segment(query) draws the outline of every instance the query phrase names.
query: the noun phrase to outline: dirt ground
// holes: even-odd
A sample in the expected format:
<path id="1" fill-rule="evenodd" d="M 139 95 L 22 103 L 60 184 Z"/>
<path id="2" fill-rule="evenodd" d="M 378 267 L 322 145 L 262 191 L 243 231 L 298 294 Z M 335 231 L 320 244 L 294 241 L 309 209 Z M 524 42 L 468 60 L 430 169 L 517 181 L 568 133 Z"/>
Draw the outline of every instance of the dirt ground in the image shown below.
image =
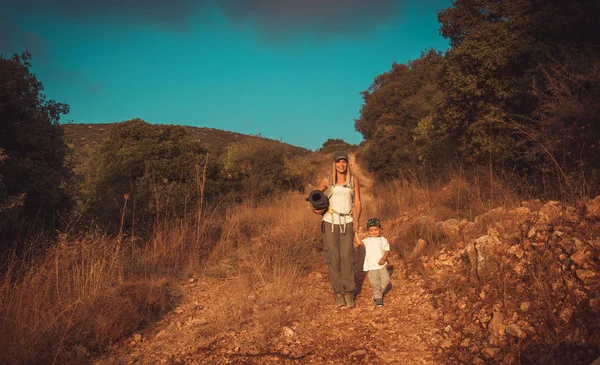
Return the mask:
<path id="1" fill-rule="evenodd" d="M 370 286 L 364 272 L 358 270 L 356 278 L 359 288 L 355 308 L 335 307 L 327 274 L 327 269 L 324 265 L 302 278 L 294 290 L 306 290 L 306 298 L 313 298 L 310 304 L 314 312 L 310 320 L 282 328 L 280 340 L 266 348 L 253 345 L 252 339 L 256 339 L 256 334 L 250 336 L 251 326 L 247 330 L 227 331 L 215 336 L 207 336 L 207 333 L 219 333 L 213 327 L 212 332 L 205 329 L 211 326 L 211 319 L 224 305 L 217 294 L 225 288 L 235 286 L 235 278 L 228 281 L 209 276 L 188 280 L 181 285 L 180 292 L 173 294 L 180 299 L 177 307 L 160 321 L 133 336 L 125 343 L 115 347 L 105 356 L 94 361 L 97 365 L 120 364 L 276 364 L 440 364 L 444 362 L 433 346 L 440 333 L 436 323 L 438 314 L 431 304 L 430 297 L 423 288 L 423 282 L 416 276 L 408 275 L 401 261 L 393 253 L 390 258 L 391 286 L 385 297 L 385 306 L 376 308 L 372 302 Z M 354 162 L 352 171 L 360 178 L 363 204 L 363 222 L 372 214 L 372 198 L 369 192 L 370 180 Z M 360 251 L 356 251 L 357 268 L 361 268 L 362 256 Z"/>

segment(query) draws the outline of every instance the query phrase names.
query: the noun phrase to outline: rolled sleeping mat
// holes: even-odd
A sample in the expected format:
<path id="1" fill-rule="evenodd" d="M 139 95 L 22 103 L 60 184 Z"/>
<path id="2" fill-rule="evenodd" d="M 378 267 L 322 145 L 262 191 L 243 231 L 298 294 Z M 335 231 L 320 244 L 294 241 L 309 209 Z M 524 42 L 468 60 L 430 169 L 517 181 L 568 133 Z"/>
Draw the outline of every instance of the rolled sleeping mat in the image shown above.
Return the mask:
<path id="1" fill-rule="evenodd" d="M 315 209 L 320 210 L 325 209 L 329 207 L 329 200 L 327 196 L 322 191 L 318 190 L 313 190 L 306 199 L 306 200 L 310 202 L 311 204 Z"/>

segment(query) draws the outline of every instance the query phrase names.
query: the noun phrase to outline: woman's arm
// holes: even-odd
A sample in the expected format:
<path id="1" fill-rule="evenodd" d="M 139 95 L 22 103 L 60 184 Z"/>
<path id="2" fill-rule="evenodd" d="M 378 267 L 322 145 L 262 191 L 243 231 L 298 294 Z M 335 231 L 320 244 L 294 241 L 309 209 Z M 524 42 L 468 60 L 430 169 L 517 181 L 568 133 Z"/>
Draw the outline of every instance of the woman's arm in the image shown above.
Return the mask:
<path id="1" fill-rule="evenodd" d="M 358 234 L 354 234 L 354 247 L 356 247 L 364 245 L 364 244 L 360 238 L 359 239 Z"/>
<path id="2" fill-rule="evenodd" d="M 319 182 L 317 189 L 322 191 L 324 192 L 328 187 L 328 180 L 329 179 L 325 178 Z M 314 214 L 322 215 L 325 211 L 326 209 L 319 210 L 315 209 L 309 202 L 309 204 Z"/>
<path id="3" fill-rule="evenodd" d="M 360 226 L 361 207 L 360 184 L 358 178 L 355 176 L 353 177 L 354 181 L 354 210 L 353 208 L 354 216 L 354 231 L 357 232 Z"/>

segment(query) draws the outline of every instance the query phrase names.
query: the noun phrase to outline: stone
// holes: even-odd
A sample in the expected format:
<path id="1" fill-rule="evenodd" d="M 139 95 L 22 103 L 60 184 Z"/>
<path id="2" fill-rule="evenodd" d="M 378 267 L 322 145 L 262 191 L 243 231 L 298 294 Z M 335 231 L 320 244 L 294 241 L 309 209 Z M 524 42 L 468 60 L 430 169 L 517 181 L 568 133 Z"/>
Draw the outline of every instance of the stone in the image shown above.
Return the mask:
<path id="1" fill-rule="evenodd" d="M 514 337 L 518 338 L 523 339 L 527 337 L 527 334 L 516 324 L 511 324 L 506 327 L 506 333 Z"/>
<path id="2" fill-rule="evenodd" d="M 564 308 L 561 312 L 559 316 L 559 317 L 562 321 L 566 323 L 570 322 L 574 312 L 573 309 L 569 308 Z"/>
<path id="3" fill-rule="evenodd" d="M 520 259 L 524 256 L 524 252 L 520 245 L 513 245 L 508 249 L 508 253 L 509 253 L 515 256 L 519 259 Z"/>
<path id="4" fill-rule="evenodd" d="M 349 358 L 361 357 L 367 355 L 367 351 L 364 349 L 361 349 L 354 351 L 349 354 Z"/>
<path id="5" fill-rule="evenodd" d="M 523 320 L 520 320 L 516 323 L 529 335 L 534 335 L 536 332 L 535 328 L 528 322 Z"/>
<path id="6" fill-rule="evenodd" d="M 440 345 L 442 349 L 447 349 L 451 348 L 453 344 L 451 340 L 445 340 L 445 341 L 440 344 L 442 345 Z"/>
<path id="7" fill-rule="evenodd" d="M 492 318 L 488 324 L 488 332 L 495 337 L 498 338 L 505 334 L 505 330 L 506 328 L 504 324 L 502 323 L 504 319 L 504 315 L 501 312 L 497 311 L 495 313 L 494 311 Z"/>
<path id="8" fill-rule="evenodd" d="M 596 219 L 600 218 L 600 195 L 596 196 L 593 200 L 589 200 L 585 206 L 586 210 L 585 214 L 586 218 L 595 219 Z"/>
<path id="9" fill-rule="evenodd" d="M 476 271 L 477 277 L 481 280 L 485 280 L 493 277 L 496 271 L 494 266 L 491 262 L 494 258 L 496 253 L 495 250 L 501 243 L 499 239 L 495 237 L 487 235 L 485 235 L 475 239 L 474 246 L 476 254 Z M 469 256 L 470 260 L 471 256 Z"/>
<path id="10" fill-rule="evenodd" d="M 456 241 L 459 239 L 460 229 L 460 221 L 457 219 L 449 219 L 441 223 L 441 229 L 442 233 L 448 237 L 451 241 Z"/>
<path id="11" fill-rule="evenodd" d="M 422 239 L 418 239 L 417 243 L 413 249 L 410 256 L 412 257 L 410 258 L 415 258 L 421 255 L 425 249 L 427 245 L 427 241 L 426 241 Z"/>
<path id="12" fill-rule="evenodd" d="M 139 343 L 142 339 L 143 338 L 141 334 L 139 333 L 135 333 L 133 336 L 133 340 L 137 343 Z"/>
<path id="13" fill-rule="evenodd" d="M 444 324 L 451 324 L 456 320 L 457 316 L 451 313 L 446 313 L 448 314 L 444 314 L 443 319 Z"/>
<path id="14" fill-rule="evenodd" d="M 474 284 L 478 283 L 479 279 L 477 272 L 477 253 L 474 242 L 471 243 L 466 246 L 466 249 L 470 264 L 469 274 L 469 278 L 470 282 Z"/>
<path id="15" fill-rule="evenodd" d="M 520 310 L 523 312 L 527 312 L 530 309 L 531 303 L 527 301 L 523 302 L 522 302 L 520 306 Z"/>
<path id="16" fill-rule="evenodd" d="M 482 348 L 481 352 L 483 356 L 487 359 L 492 359 L 499 353 L 500 349 L 498 348 L 491 348 L 487 347 L 483 349 Z"/>
<path id="17" fill-rule="evenodd" d="M 464 239 L 468 241 L 476 238 L 480 233 L 478 228 L 476 224 L 472 222 L 467 222 L 462 229 L 462 232 Z"/>
<path id="18" fill-rule="evenodd" d="M 294 336 L 295 332 L 292 328 L 285 326 L 282 328 L 282 332 L 285 337 L 289 338 Z"/>
<path id="19" fill-rule="evenodd" d="M 169 291 L 169 295 L 174 298 L 179 298 L 183 296 L 184 295 L 183 292 L 177 289 L 173 289 Z"/>
<path id="20" fill-rule="evenodd" d="M 558 201 L 550 201 L 544 205 L 543 205 L 537 213 L 537 219 L 534 226 L 538 234 L 542 231 L 548 231 L 552 225 L 554 225 L 562 214 L 562 209 Z M 541 239 L 537 239 L 538 241 L 542 241 Z"/>
<path id="21" fill-rule="evenodd" d="M 573 262 L 577 265 L 581 267 L 582 266 L 587 262 L 591 260 L 592 256 L 591 252 L 585 249 L 581 249 L 583 250 L 579 250 L 570 256 L 571 261 Z"/>
<path id="22" fill-rule="evenodd" d="M 506 365 L 513 365 L 517 363 L 517 362 L 514 355 L 509 353 L 510 354 L 505 355 L 503 359 L 502 363 Z"/>
<path id="23" fill-rule="evenodd" d="M 576 270 L 576 276 L 587 285 L 598 282 L 598 277 L 597 273 L 591 270 L 586 270 L 580 269 L 582 270 Z"/>
<path id="24" fill-rule="evenodd" d="M 477 356 L 472 359 L 472 364 L 475 365 L 484 365 L 487 363 L 484 360 Z"/>

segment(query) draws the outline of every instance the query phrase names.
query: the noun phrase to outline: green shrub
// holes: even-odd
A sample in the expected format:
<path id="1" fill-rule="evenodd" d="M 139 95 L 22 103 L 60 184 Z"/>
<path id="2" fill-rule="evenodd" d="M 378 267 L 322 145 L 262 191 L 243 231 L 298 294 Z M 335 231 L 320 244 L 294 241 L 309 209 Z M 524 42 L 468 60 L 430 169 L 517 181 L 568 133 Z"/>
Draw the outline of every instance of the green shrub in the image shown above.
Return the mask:
<path id="1" fill-rule="evenodd" d="M 203 178 L 203 170 L 206 152 L 197 142 L 193 140 L 183 127 L 166 125 L 151 125 L 139 119 L 135 119 L 115 124 L 94 155 L 88 177 L 90 186 L 88 199 L 91 203 L 90 210 L 103 227 L 112 227 L 113 232 L 120 228 L 123 223 L 127 229 L 135 224 L 140 224 L 146 228 L 158 219 L 173 216 L 185 216 L 189 210 L 196 207 Z M 206 190 L 212 195 L 214 189 L 209 182 Z M 209 176 L 216 174 L 212 165 L 208 172 Z"/>
<path id="2" fill-rule="evenodd" d="M 229 145 L 222 161 L 222 176 L 234 190 L 250 197 L 261 197 L 279 190 L 301 190 L 307 180 L 311 178 L 314 173 L 314 167 L 292 146 L 284 144 L 278 141 L 263 139 L 248 138 L 240 142 Z"/>

